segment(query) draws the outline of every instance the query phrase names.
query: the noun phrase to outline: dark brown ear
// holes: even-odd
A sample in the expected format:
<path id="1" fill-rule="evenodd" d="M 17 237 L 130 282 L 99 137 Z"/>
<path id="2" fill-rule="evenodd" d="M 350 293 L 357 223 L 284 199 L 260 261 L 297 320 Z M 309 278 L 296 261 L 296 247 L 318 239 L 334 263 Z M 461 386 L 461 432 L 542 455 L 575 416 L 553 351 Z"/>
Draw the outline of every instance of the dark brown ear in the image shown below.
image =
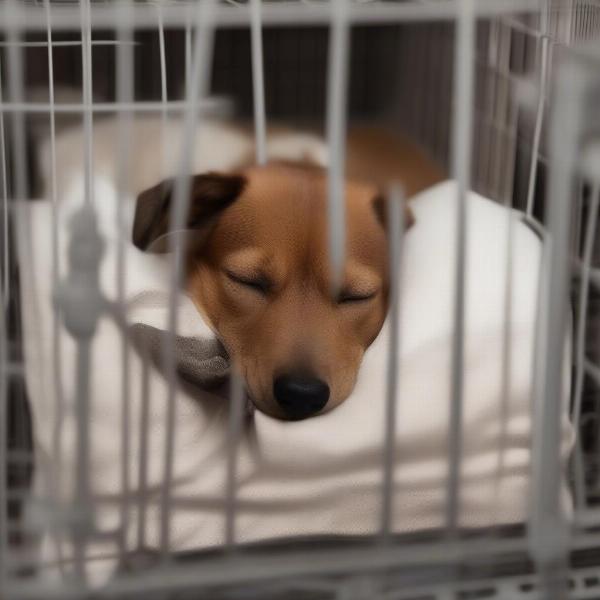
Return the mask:
<path id="1" fill-rule="evenodd" d="M 376 213 L 378 219 L 385 228 L 388 228 L 387 221 L 388 223 L 388 213 L 386 204 L 388 200 L 383 194 L 378 194 L 373 201 L 373 207 Z M 404 200 L 404 229 L 408 230 L 414 225 L 415 221 L 414 213 L 406 200 Z"/>
<path id="2" fill-rule="evenodd" d="M 219 214 L 239 197 L 246 183 L 245 177 L 237 174 L 224 174 L 212 172 L 193 176 L 190 185 L 190 196 L 185 226 L 186 230 L 197 230 L 209 226 Z M 133 244 L 141 250 L 152 252 L 167 252 L 167 237 L 170 227 L 170 216 L 175 180 L 168 179 L 143 192 L 137 197 L 132 236 Z"/>

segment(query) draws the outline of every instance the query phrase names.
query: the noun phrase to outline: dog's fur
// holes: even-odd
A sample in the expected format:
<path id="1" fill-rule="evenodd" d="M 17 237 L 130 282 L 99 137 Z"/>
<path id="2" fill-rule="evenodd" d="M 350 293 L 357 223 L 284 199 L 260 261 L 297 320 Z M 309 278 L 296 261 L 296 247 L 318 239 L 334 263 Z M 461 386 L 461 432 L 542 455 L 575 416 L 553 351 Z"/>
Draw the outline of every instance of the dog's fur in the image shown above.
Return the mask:
<path id="1" fill-rule="evenodd" d="M 199 309 L 213 327 L 243 375 L 254 404 L 265 413 L 282 419 L 286 416 L 274 398 L 273 383 L 278 376 L 291 372 L 308 374 L 328 384 L 329 398 L 323 412 L 340 404 L 352 391 L 363 354 L 379 333 L 387 311 L 389 282 L 384 197 L 376 183 L 347 180 L 345 186 L 346 216 L 346 258 L 341 289 L 333 296 L 328 249 L 327 206 L 327 177 L 325 169 L 305 164 L 271 163 L 261 167 L 253 166 L 231 173 L 207 173 L 192 177 L 189 207 L 185 228 L 192 232 L 187 255 L 186 288 Z M 139 195 L 133 233 L 134 243 L 143 250 L 164 251 L 169 225 L 169 213 L 173 184 L 167 180 Z M 441 178 L 425 161 L 420 172 L 409 177 L 397 170 L 399 164 L 388 156 L 388 166 L 401 181 L 409 178 L 411 193 Z M 357 149 L 374 142 L 389 151 L 391 139 L 363 135 L 350 150 L 348 163 L 368 168 L 358 160 Z M 380 161 L 376 180 L 384 179 L 385 166 Z M 407 206 L 405 224 L 412 225 L 412 213 Z"/>

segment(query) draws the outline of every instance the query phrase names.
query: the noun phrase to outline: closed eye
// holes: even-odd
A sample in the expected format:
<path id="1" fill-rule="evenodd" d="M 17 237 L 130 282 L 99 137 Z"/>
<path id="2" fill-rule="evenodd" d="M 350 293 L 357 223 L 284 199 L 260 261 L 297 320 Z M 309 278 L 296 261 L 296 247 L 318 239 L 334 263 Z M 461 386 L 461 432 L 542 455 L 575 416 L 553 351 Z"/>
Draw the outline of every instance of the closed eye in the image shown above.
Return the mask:
<path id="1" fill-rule="evenodd" d="M 338 304 L 346 304 L 366 302 L 372 299 L 376 296 L 377 292 L 376 291 L 368 293 L 359 293 L 348 291 L 342 291 L 338 299 Z"/>
<path id="2" fill-rule="evenodd" d="M 266 295 L 272 287 L 271 283 L 265 276 L 258 276 L 254 277 L 241 275 L 225 269 L 225 273 L 229 280 L 237 284 L 251 289 L 263 295 Z"/>

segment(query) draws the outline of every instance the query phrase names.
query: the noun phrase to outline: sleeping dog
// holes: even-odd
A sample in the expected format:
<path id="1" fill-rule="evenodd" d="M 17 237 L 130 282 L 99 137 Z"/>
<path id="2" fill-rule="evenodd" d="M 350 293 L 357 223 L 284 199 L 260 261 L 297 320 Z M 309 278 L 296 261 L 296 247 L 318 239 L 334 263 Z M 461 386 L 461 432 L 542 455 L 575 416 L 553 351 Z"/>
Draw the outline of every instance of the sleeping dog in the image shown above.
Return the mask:
<path id="1" fill-rule="evenodd" d="M 230 172 L 211 172 L 194 175 L 190 182 L 189 208 L 185 226 L 187 231 L 185 283 L 188 294 L 216 333 L 245 380 L 249 396 L 258 409 L 276 418 L 299 420 L 333 409 L 347 398 L 353 389 L 363 354 L 378 335 L 387 313 L 389 284 L 385 200 L 380 184 L 393 178 L 402 181 L 410 195 L 440 180 L 442 175 L 422 154 L 384 133 L 362 128 L 351 130 L 344 196 L 346 205 L 346 251 L 342 285 L 333 297 L 328 252 L 327 200 L 327 173 L 323 168 L 304 162 L 273 162 L 263 166 L 253 165 Z M 133 227 L 133 243 L 143 251 L 165 252 L 174 182 L 168 179 L 138 195 Z M 406 204 L 404 222 L 408 228 L 414 223 L 410 208 Z"/>

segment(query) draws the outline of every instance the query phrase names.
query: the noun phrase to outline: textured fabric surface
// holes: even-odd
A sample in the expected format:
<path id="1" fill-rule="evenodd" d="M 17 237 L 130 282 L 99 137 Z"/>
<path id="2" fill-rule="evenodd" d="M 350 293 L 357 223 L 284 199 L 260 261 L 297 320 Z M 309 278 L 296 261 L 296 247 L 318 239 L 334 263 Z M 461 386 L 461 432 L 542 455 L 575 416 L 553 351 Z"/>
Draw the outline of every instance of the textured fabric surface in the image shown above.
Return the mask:
<path id="1" fill-rule="evenodd" d="M 202 389 L 208 389 L 213 388 L 225 382 L 230 372 L 230 360 L 221 343 L 216 339 L 199 339 L 191 337 L 175 336 L 174 342 L 174 359 L 177 374 L 184 382 Z M 131 341 L 141 355 L 147 355 L 155 368 L 160 371 L 164 371 L 164 349 L 168 344 L 168 332 L 143 323 L 136 323 L 129 326 Z"/>

